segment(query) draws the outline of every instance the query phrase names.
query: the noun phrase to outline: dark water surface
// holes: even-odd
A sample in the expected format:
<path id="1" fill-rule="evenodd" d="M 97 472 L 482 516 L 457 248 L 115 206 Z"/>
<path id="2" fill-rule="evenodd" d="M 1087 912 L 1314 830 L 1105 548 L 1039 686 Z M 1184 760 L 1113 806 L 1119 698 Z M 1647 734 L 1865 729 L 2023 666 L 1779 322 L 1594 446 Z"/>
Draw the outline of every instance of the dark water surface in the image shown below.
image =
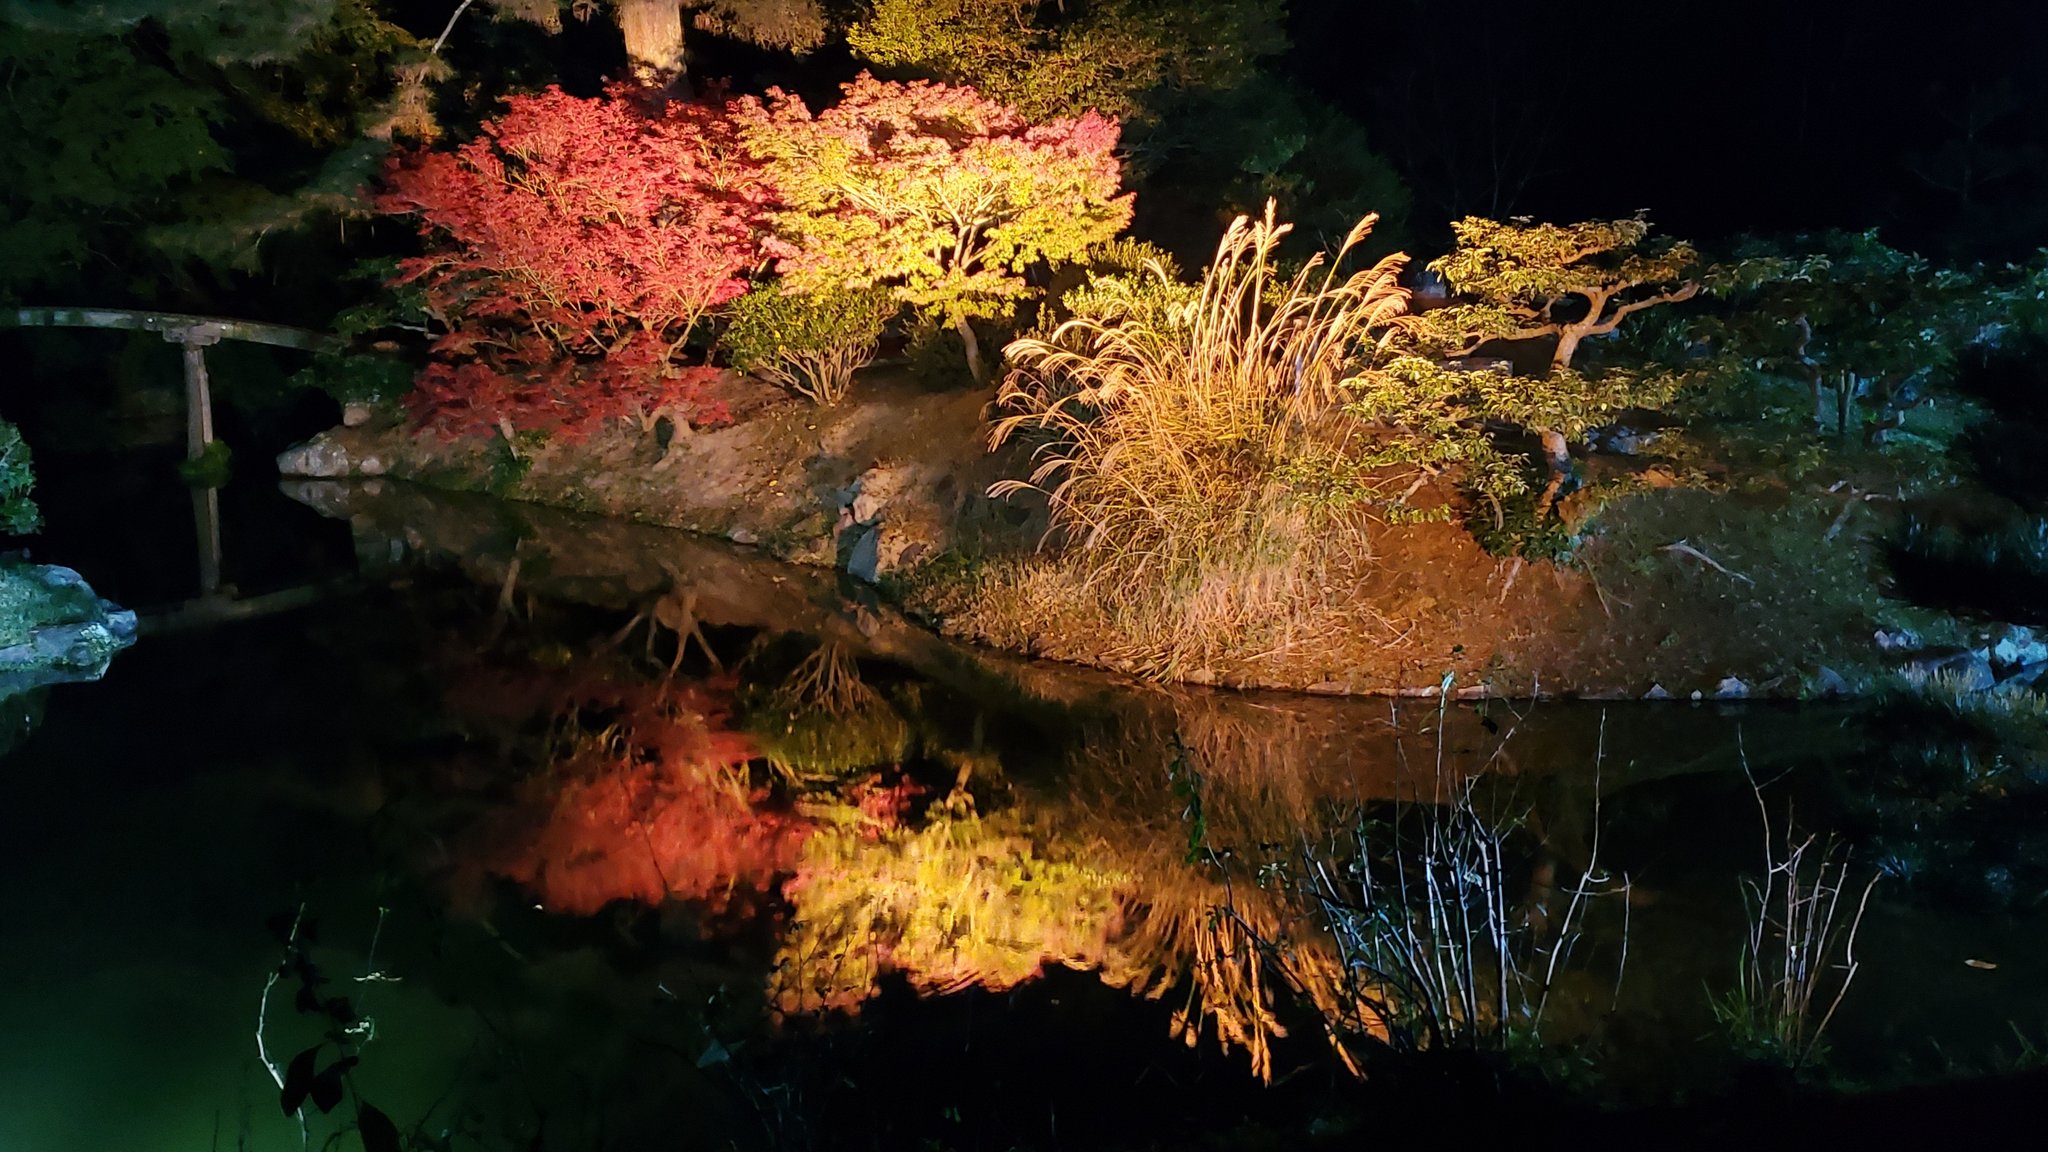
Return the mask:
<path id="1" fill-rule="evenodd" d="M 293 612 L 144 637 L 102 683 L 51 689 L 38 724 L 0 763 L 0 1150 L 299 1148 L 273 1076 L 315 1045 L 314 1067 L 357 1056 L 334 1113 L 307 1108 L 310 1147 L 345 1129 L 367 1101 L 424 1148 L 857 1148 L 1362 1146 L 1373 1125 L 1324 1033 L 1332 950 L 1294 884 L 1316 859 L 1341 872 L 1361 820 L 1388 820 L 1464 793 L 1506 827 L 1503 887 L 1517 935 L 1540 947 L 1568 879 L 1588 864 L 1631 887 L 1589 913 L 1544 1028 L 1598 1065 L 1603 1099 L 1627 1103 L 1685 1093 L 1726 1050 L 1707 997 L 1731 985 L 1744 925 L 1739 880 L 1762 873 L 1763 830 L 1751 778 L 1768 781 L 1768 809 L 1818 833 L 1865 824 L 1852 778 L 1900 740 L 1862 708 L 1555 703 L 1477 708 L 1156 689 L 965 649 L 938 639 L 855 586 L 667 531 L 374 483 L 236 496 L 227 546 L 254 539 L 245 583 L 261 591 L 358 567 L 357 590 Z M 2048 932 L 2029 892 L 1967 900 L 1866 843 L 1855 875 L 1887 867 L 1856 945 L 1862 968 L 1827 1036 L 1837 1072 L 1877 1083 L 2010 1066 L 2048 1027 Z M 159 602 L 182 595 L 167 566 L 89 548 L 80 564 L 96 585 Z"/>

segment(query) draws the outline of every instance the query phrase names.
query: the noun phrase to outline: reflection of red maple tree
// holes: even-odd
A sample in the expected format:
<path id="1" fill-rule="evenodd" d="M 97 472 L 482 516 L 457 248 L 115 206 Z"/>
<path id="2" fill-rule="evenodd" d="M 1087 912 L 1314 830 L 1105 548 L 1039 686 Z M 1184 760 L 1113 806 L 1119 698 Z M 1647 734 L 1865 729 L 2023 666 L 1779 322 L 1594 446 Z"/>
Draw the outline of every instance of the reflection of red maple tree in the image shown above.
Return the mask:
<path id="1" fill-rule="evenodd" d="M 666 898 L 696 902 L 715 912 L 771 892 L 777 877 L 791 869 L 807 829 L 799 819 L 761 811 L 757 796 L 718 781 L 716 767 L 650 762 L 606 764 L 556 790 L 543 818 L 493 869 L 532 890 L 547 909 L 585 916 L 621 898 L 657 905 Z"/>
<path id="2" fill-rule="evenodd" d="M 712 371 L 673 363 L 697 320 L 746 289 L 745 273 L 759 261 L 757 242 L 766 195 L 757 165 L 747 158 L 724 110 L 680 101 L 650 113 L 628 98 L 582 99 L 551 88 L 537 95 L 512 97 L 476 139 L 451 152 L 418 150 L 393 161 L 377 206 L 387 213 L 417 215 L 427 253 L 402 263 L 399 280 L 422 288 L 428 312 L 445 328 L 412 400 L 417 416 L 445 436 L 480 433 L 505 425 L 579 436 L 610 419 L 670 408 L 697 422 L 723 417 L 702 392 Z"/>
<path id="3" fill-rule="evenodd" d="M 664 686 L 588 673 L 575 676 L 479 674 L 449 697 L 455 711 L 509 721 L 536 704 L 558 712 L 567 750 L 560 760 L 528 781 L 516 806 L 485 825 L 471 841 L 468 868 L 505 877 L 529 889 L 548 910 L 586 916 L 619 899 L 657 904 L 666 899 L 686 900 L 717 913 L 774 894 L 779 880 L 792 871 L 810 826 L 804 819 L 771 808 L 765 791 L 749 785 L 746 766 L 757 754 L 750 740 L 730 727 L 729 686 Z"/>

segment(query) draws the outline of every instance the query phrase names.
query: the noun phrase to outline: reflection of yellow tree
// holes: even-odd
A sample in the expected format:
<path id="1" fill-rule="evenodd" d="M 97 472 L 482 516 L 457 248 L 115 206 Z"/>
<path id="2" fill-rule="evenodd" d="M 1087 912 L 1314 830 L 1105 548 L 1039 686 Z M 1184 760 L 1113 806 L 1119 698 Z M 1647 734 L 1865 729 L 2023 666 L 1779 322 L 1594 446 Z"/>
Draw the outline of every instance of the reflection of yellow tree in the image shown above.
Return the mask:
<path id="1" fill-rule="evenodd" d="M 770 995 L 785 1013 L 851 1008 L 871 995 L 884 972 L 901 972 L 920 992 L 947 993 L 974 985 L 1003 990 L 1031 979 L 1049 962 L 1085 968 L 1099 964 L 1119 920 L 1116 893 L 1124 876 L 1039 847 L 1022 819 L 1012 811 L 985 817 L 969 813 L 937 817 L 918 829 L 864 827 L 852 821 L 818 831 L 806 844 L 796 877 L 785 889 L 796 921 L 782 942 Z"/>
<path id="2" fill-rule="evenodd" d="M 1051 962 L 1098 973 L 1106 983 L 1152 997 L 1181 996 L 1173 1028 L 1192 1046 L 1210 1029 L 1225 1049 L 1244 1049 L 1261 1078 L 1272 1074 L 1272 1040 L 1287 1034 L 1279 1016 L 1285 999 L 1299 996 L 1322 1015 L 1339 1058 L 1356 1067 L 1347 1045 L 1373 1032 L 1329 940 L 1299 908 L 1249 877 L 1186 860 L 1188 836 L 1161 770 L 1158 781 L 1114 780 L 1117 796 L 1046 802 L 984 816 L 957 810 L 913 830 L 849 817 L 811 836 L 785 897 L 794 905 L 793 923 L 779 954 L 770 996 L 787 1013 L 854 1008 L 870 996 L 884 973 L 899 973 L 919 992 L 942 994 L 975 985 L 1002 990 L 1030 980 Z"/>
<path id="3" fill-rule="evenodd" d="M 1404 723 L 1397 714 L 1361 726 L 1357 711 L 1198 695 L 1161 697 L 1161 707 L 1136 710 L 1082 739 L 1057 790 L 1014 787 L 1015 807 L 980 816 L 960 790 L 915 829 L 897 824 L 894 813 L 848 803 L 859 789 L 819 812 L 828 822 L 808 843 L 785 897 L 795 906 L 770 993 L 785 1013 L 858 1008 L 885 973 L 898 973 L 921 993 L 947 993 L 975 985 L 1001 990 L 1030 980 L 1051 962 L 1097 973 L 1105 982 L 1149 997 L 1175 1000 L 1174 1032 L 1192 1046 L 1205 1037 L 1246 1054 L 1256 1075 L 1269 1078 L 1291 1005 L 1321 1026 L 1338 1059 L 1355 1072 L 1362 1046 L 1388 1040 L 1389 988 L 1348 970 L 1327 910 L 1299 880 L 1306 847 L 1371 802 L 1429 795 L 1448 768 L 1435 754 L 1444 733 L 1419 744 L 1411 758 L 1357 747 Z"/>

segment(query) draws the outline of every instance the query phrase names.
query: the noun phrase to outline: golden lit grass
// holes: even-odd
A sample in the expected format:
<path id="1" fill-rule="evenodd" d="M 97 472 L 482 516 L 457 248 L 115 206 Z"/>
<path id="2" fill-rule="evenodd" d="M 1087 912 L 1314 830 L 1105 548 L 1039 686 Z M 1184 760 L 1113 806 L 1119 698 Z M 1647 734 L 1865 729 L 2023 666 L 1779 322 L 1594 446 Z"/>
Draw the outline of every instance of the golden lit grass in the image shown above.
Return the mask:
<path id="1" fill-rule="evenodd" d="M 1263 219 L 1240 218 L 1229 228 L 1199 285 L 1181 285 L 1155 263 L 1140 278 L 1098 280 L 1077 304 L 1077 315 L 1045 338 L 1021 338 L 1005 350 L 1015 369 L 998 399 L 1006 412 L 991 429 L 992 446 L 1025 437 L 1038 441 L 1030 478 L 1000 482 L 991 494 L 1043 493 L 1066 553 L 1059 565 L 1006 572 L 1009 583 L 989 590 L 1030 607 L 1077 606 L 1089 596 L 1111 603 L 1142 662 L 1163 673 L 1284 622 L 1322 594 L 1327 568 L 1365 555 L 1363 516 L 1305 502 L 1287 481 L 1292 468 L 1342 455 L 1346 442 L 1371 433 L 1341 413 L 1342 383 L 1406 308 L 1407 294 L 1396 282 L 1405 257 L 1387 257 L 1366 270 L 1342 277 L 1336 267 L 1369 232 L 1375 217 L 1362 219 L 1330 262 L 1319 256 L 1288 276 L 1277 267 L 1277 246 L 1291 226 L 1276 222 L 1270 204 Z"/>
<path id="2" fill-rule="evenodd" d="M 1367 605 L 1355 603 L 1350 595 L 1366 562 L 1361 544 L 1347 556 L 1338 543 L 1322 540 L 1284 560 L 1225 559 L 1177 576 L 1103 583 L 1092 558 L 1083 552 L 1002 560 L 985 565 L 959 602 L 945 606 L 945 613 L 987 642 L 1014 650 L 1036 651 L 1046 636 L 1088 637 L 1087 659 L 1166 680 L 1224 667 L 1241 669 L 1300 652 L 1321 649 L 1335 633 L 1383 631 Z"/>

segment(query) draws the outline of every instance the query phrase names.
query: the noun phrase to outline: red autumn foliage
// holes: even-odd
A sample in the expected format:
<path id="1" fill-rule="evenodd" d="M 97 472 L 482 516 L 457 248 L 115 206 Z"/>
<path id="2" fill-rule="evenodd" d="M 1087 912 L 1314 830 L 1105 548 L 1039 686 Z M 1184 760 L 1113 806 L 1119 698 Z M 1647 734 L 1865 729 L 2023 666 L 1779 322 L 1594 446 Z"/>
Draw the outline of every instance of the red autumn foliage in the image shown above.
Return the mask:
<path id="1" fill-rule="evenodd" d="M 479 827 L 465 846 L 462 884 L 473 884 L 482 872 L 510 879 L 530 891 L 548 910 L 586 916 L 619 899 L 655 904 L 671 899 L 692 902 L 709 915 L 745 911 L 756 902 L 774 898 L 781 879 L 792 873 L 811 825 L 800 817 L 773 808 L 765 791 L 748 783 L 747 764 L 758 752 L 731 724 L 731 684 L 660 684 L 583 667 L 563 674 L 529 669 L 474 669 L 445 698 L 452 711 L 489 726 L 530 733 L 534 713 L 553 714 L 561 758 L 525 782 L 516 803 Z"/>
<path id="2" fill-rule="evenodd" d="M 376 206 L 383 212 L 416 216 L 427 253 L 402 263 L 398 281 L 423 290 L 428 312 L 444 328 L 411 402 L 420 422 L 446 436 L 486 433 L 502 423 L 579 438 L 609 420 L 670 410 L 697 424 L 726 418 L 704 392 L 712 370 L 676 364 L 692 327 L 712 310 L 746 290 L 746 273 L 758 264 L 768 194 L 757 164 L 742 149 L 725 108 L 676 101 L 653 111 L 617 92 L 605 99 L 583 99 L 551 88 L 537 95 L 512 97 L 476 139 L 452 151 L 415 150 L 393 159 Z"/>

